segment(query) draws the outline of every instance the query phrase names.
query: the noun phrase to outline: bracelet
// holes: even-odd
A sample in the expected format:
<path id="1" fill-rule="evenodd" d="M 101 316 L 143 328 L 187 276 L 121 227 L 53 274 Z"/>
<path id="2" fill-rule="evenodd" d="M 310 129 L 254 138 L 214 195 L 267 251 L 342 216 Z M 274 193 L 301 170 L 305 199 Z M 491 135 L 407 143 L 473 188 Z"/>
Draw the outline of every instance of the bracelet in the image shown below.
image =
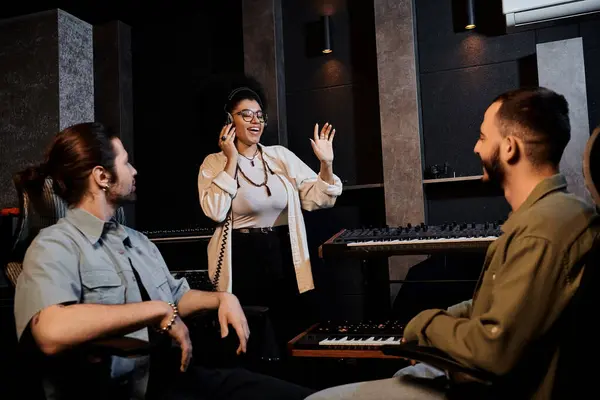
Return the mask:
<path id="1" fill-rule="evenodd" d="M 167 333 L 171 328 L 179 314 L 177 306 L 174 303 L 168 302 L 169 306 L 173 309 L 173 314 L 171 319 L 168 324 L 164 327 L 157 329 L 160 333 Z"/>

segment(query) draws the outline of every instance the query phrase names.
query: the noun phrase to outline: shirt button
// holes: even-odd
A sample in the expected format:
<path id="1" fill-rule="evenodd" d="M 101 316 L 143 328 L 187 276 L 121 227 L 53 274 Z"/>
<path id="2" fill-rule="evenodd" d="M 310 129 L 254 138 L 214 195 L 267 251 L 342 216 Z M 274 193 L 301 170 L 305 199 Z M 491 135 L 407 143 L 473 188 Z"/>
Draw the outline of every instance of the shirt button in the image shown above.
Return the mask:
<path id="1" fill-rule="evenodd" d="M 132 277 L 132 281 L 135 282 L 136 282 L 136 278 L 134 277 Z"/>
<path id="2" fill-rule="evenodd" d="M 492 276 L 492 280 L 495 280 L 496 275 L 495 272 Z"/>

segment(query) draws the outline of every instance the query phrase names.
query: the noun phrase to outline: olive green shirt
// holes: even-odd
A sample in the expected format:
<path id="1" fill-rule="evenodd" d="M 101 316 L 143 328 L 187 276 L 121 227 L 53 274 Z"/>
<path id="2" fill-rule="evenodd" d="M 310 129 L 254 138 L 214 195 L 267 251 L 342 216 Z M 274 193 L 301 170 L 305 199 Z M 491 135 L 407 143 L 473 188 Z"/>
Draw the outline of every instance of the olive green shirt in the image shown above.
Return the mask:
<path id="1" fill-rule="evenodd" d="M 550 398 L 556 371 L 558 347 L 543 350 L 550 353 L 548 364 L 535 370 L 520 368 L 529 352 L 549 330 L 565 308 L 578 288 L 584 267 L 579 263 L 591 249 L 600 235 L 600 222 L 595 208 L 568 192 L 565 178 L 560 174 L 541 181 L 520 207 L 512 213 L 502 227 L 503 234 L 488 248 L 481 277 L 471 304 L 465 303 L 446 311 L 437 309 L 425 310 L 412 319 L 405 329 L 404 336 L 408 341 L 418 340 L 420 345 L 436 347 L 469 367 L 482 369 L 503 376 L 519 371 L 520 379 L 534 385 L 529 398 Z"/>
<path id="2" fill-rule="evenodd" d="M 59 304 L 85 303 L 114 305 L 139 302 L 143 300 L 133 266 L 150 299 L 177 303 L 189 289 L 186 279 L 175 279 L 169 271 L 156 245 L 141 233 L 112 221 L 108 224 L 82 209 L 69 209 L 67 214 L 54 225 L 41 230 L 28 249 L 23 262 L 23 270 L 17 281 L 14 306 L 17 334 L 20 340 L 33 316 L 46 307 Z M 147 383 L 149 363 L 147 357 L 129 358 L 111 357 L 110 378 L 134 380 L 132 398 L 143 398 Z M 126 335 L 143 340 L 149 341 L 148 328 L 144 328 Z"/>

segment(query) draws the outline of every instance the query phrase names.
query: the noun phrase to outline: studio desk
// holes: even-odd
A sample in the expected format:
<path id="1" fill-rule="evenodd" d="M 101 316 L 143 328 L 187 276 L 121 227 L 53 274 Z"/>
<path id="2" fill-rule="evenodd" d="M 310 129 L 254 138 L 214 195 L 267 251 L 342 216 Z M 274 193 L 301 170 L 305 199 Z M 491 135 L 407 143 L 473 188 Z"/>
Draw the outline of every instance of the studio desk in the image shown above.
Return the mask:
<path id="1" fill-rule="evenodd" d="M 370 261 L 400 255 L 423 255 L 469 253 L 485 253 L 490 243 L 499 237 L 501 221 L 490 223 L 455 223 L 440 225 L 411 225 L 396 227 L 357 229 L 342 229 L 318 248 L 320 258 L 341 260 L 352 258 L 361 260 L 363 264 L 364 280 L 368 312 L 373 318 L 366 321 L 357 322 L 339 321 L 327 321 L 315 324 L 289 342 L 288 349 L 292 356 L 302 357 L 355 358 L 396 358 L 382 352 L 381 347 L 387 345 L 400 345 L 405 322 L 388 318 L 390 293 L 388 262 L 375 264 Z"/>

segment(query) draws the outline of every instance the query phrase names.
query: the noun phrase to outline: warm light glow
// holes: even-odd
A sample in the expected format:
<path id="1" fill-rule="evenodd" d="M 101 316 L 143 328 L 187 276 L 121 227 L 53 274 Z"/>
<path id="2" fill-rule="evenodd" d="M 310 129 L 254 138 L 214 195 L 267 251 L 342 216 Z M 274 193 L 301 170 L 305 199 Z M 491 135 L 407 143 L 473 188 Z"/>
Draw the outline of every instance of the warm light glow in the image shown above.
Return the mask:
<path id="1" fill-rule="evenodd" d="M 465 27 L 465 28 L 469 30 L 471 30 L 475 28 L 477 26 L 473 24 L 470 24 Z"/>
<path id="2" fill-rule="evenodd" d="M 325 49 L 321 51 L 325 54 L 328 54 L 332 52 L 332 50 L 330 49 Z"/>
<path id="3" fill-rule="evenodd" d="M 327 87 L 332 86 L 337 86 L 344 83 L 343 81 L 348 75 L 348 66 L 338 60 L 334 57 L 324 57 L 324 61 L 325 61 L 315 75 L 319 77 L 319 82 L 322 82 L 323 86 Z"/>

